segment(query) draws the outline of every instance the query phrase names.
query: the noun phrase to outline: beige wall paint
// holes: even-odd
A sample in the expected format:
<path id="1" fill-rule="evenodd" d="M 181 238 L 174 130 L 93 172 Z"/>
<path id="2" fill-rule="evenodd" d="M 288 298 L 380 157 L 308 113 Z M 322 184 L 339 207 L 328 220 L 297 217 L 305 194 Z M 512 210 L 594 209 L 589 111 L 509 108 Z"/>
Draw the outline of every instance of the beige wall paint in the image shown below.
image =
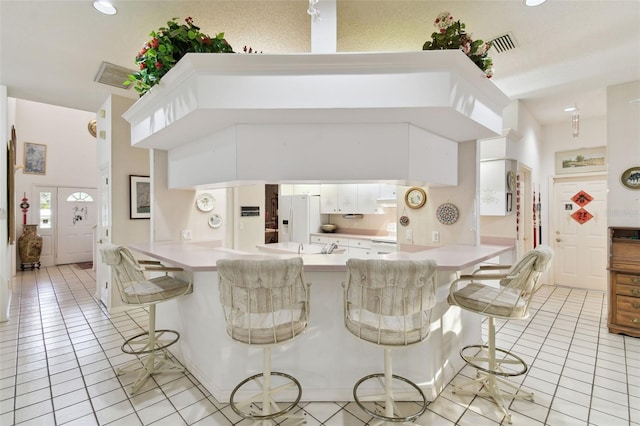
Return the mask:
<path id="1" fill-rule="evenodd" d="M 437 246 L 449 244 L 477 244 L 478 219 L 475 206 L 477 179 L 476 142 L 472 141 L 459 144 L 458 157 L 458 186 L 454 187 L 430 188 L 425 188 L 427 199 L 426 205 L 419 209 L 405 208 L 404 195 L 409 186 L 398 186 L 398 205 L 397 212 L 398 216 L 408 215 L 410 222 L 408 226 L 398 226 L 398 243 L 432 246 Z M 458 221 L 450 225 L 445 225 L 439 222 L 436 217 L 437 208 L 446 201 L 457 206 L 459 213 Z M 432 231 L 436 231 L 440 234 L 438 243 L 432 241 Z"/>
<path id="2" fill-rule="evenodd" d="M 623 226 L 640 227 L 640 191 L 628 189 L 621 184 L 620 179 L 621 174 L 628 168 L 640 166 L 640 101 L 629 102 L 640 98 L 640 80 L 609 87 L 607 91 L 607 103 L 608 117 L 607 128 L 609 172 L 608 177 L 608 226 Z"/>

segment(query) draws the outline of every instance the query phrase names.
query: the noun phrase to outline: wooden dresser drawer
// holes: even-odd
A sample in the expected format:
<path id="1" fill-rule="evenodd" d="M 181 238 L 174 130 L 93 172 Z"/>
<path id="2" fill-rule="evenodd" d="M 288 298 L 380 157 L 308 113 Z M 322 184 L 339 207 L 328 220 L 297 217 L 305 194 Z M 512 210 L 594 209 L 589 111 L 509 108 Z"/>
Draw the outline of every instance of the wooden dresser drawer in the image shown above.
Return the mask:
<path id="1" fill-rule="evenodd" d="M 618 284 L 636 285 L 636 286 L 640 287 L 640 275 L 636 275 L 620 273 L 616 273 L 616 280 Z"/>
<path id="2" fill-rule="evenodd" d="M 616 324 L 620 326 L 636 328 L 640 330 L 640 312 L 636 313 L 629 312 L 623 311 L 618 311 L 616 314 Z"/>
<path id="3" fill-rule="evenodd" d="M 612 259 L 611 262 L 611 269 L 617 270 L 621 270 L 640 273 L 640 263 L 636 263 L 623 260 L 618 260 Z"/>
<path id="4" fill-rule="evenodd" d="M 617 296 L 616 300 L 618 311 L 624 311 L 630 314 L 634 314 L 640 318 L 640 298 L 636 297 L 621 296 Z"/>
<path id="5" fill-rule="evenodd" d="M 635 240 L 615 239 L 612 245 L 611 250 L 611 255 L 612 259 L 622 260 L 626 260 L 630 261 L 635 262 L 640 258 L 640 240 Z"/>
<path id="6" fill-rule="evenodd" d="M 616 286 L 616 294 L 620 296 L 627 296 L 640 298 L 640 286 L 620 284 L 619 280 Z"/>

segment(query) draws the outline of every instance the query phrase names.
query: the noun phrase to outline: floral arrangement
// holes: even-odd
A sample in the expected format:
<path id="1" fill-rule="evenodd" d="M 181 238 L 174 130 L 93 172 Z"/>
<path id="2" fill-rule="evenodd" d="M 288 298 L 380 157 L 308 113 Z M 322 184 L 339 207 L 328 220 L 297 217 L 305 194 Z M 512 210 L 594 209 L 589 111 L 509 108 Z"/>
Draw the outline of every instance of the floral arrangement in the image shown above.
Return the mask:
<path id="1" fill-rule="evenodd" d="M 175 18 L 167 22 L 167 27 L 161 27 L 156 31 L 150 32 L 151 40 L 146 43 L 136 57 L 135 62 L 140 70 L 130 75 L 129 79 L 123 83 L 127 85 L 133 84 L 137 92 L 142 96 L 153 86 L 157 84 L 161 78 L 165 74 L 187 53 L 193 52 L 198 53 L 233 53 L 233 49 L 224 38 L 224 33 L 220 33 L 213 37 L 201 32 L 199 27 L 194 24 L 192 17 L 187 17 L 184 24 L 178 24 Z"/>
<path id="2" fill-rule="evenodd" d="M 492 43 L 481 40 L 473 40 L 470 34 L 465 31 L 465 24 L 457 20 L 456 22 L 450 13 L 445 11 L 439 14 L 434 21 L 434 26 L 440 30 L 431 34 L 431 41 L 426 41 L 423 46 L 423 50 L 461 49 L 489 78 L 493 75 L 492 59 L 487 55 Z"/>

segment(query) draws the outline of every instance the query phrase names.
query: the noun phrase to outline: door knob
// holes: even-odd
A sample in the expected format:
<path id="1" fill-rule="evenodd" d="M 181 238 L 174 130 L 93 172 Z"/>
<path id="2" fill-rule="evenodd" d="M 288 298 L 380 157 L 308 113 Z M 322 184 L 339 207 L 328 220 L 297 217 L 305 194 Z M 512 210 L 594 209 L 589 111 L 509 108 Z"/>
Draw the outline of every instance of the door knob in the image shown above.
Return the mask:
<path id="1" fill-rule="evenodd" d="M 103 242 L 103 240 L 101 239 L 97 241 L 98 244 L 102 244 Z"/>
<path id="2" fill-rule="evenodd" d="M 561 240 L 559 237 L 555 239 L 556 242 L 560 242 Z"/>

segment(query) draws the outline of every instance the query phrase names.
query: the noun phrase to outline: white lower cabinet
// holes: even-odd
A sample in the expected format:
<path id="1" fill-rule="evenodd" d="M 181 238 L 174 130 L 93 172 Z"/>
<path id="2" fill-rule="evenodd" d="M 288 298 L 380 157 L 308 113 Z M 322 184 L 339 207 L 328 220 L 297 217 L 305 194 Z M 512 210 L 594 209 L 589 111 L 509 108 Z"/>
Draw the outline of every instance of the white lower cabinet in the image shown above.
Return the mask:
<path id="1" fill-rule="evenodd" d="M 372 250 L 372 243 L 370 239 L 351 238 L 335 237 L 320 235 L 311 235 L 310 240 L 312 244 L 323 245 L 334 242 L 340 248 L 346 249 L 345 253 L 353 257 L 362 258 L 372 257 L 374 254 Z"/>

